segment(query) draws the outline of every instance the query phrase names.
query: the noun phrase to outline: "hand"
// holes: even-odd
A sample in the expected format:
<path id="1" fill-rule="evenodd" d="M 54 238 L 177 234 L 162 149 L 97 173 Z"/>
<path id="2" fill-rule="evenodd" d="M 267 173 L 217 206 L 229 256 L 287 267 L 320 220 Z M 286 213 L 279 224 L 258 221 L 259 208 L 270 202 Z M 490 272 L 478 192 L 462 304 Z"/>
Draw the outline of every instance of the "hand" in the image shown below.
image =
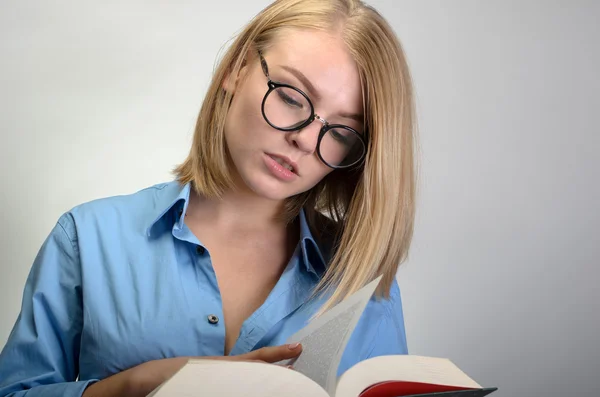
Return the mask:
<path id="1" fill-rule="evenodd" d="M 118 396 L 141 397 L 145 396 L 176 373 L 190 358 L 235 361 L 255 361 L 272 363 L 297 357 L 302 353 L 302 345 L 295 345 L 284 345 L 262 348 L 245 354 L 234 356 L 179 357 L 149 361 L 93 384 L 86 389 L 82 397 Z"/>
<path id="2" fill-rule="evenodd" d="M 298 357 L 302 351 L 302 346 L 299 344 L 293 344 L 289 345 L 284 345 L 269 347 L 265 347 L 241 355 L 233 356 L 223 356 L 201 357 L 199 358 L 232 361 L 253 361 L 269 363 L 275 363 L 280 361 Z"/>

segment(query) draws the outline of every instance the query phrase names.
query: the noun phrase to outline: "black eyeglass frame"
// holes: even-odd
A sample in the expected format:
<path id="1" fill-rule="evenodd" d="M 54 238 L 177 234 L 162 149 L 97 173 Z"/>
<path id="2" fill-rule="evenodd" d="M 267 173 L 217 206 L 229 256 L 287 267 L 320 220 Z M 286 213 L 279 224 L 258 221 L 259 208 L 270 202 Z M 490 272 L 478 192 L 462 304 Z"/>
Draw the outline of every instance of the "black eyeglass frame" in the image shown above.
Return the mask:
<path id="1" fill-rule="evenodd" d="M 261 106 L 261 111 L 264 119 L 270 126 L 278 130 L 286 132 L 297 131 L 306 127 L 316 120 L 320 121 L 323 124 L 320 130 L 316 147 L 319 159 L 327 166 L 334 169 L 346 169 L 359 166 L 365 160 L 367 148 L 366 130 L 364 136 L 359 132 L 348 126 L 340 124 L 330 124 L 325 120 L 316 114 L 315 115 L 314 106 L 308 95 L 298 88 L 287 84 L 273 81 L 270 77 L 267 64 L 260 50 L 258 53 L 262 69 L 267 79 L 268 90 L 263 99 Z M 265 104 L 269 95 L 277 88 L 288 88 L 294 90 L 302 95 L 307 101 L 310 106 L 310 116 L 306 121 L 296 126 L 285 128 L 274 125 L 267 117 L 265 111 Z M 360 158 L 351 164 L 342 166 L 333 166 L 326 161 L 321 154 L 320 149 L 320 145 L 323 138 L 328 131 L 335 128 L 343 128 L 355 134 L 363 144 L 364 149 Z"/>

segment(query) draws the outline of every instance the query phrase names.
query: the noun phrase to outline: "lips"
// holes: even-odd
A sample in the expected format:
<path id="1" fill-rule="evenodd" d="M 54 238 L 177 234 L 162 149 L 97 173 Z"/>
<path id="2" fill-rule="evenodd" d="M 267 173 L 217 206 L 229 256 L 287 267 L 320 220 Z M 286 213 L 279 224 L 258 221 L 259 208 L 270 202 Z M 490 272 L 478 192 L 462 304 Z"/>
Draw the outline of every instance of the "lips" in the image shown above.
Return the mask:
<path id="1" fill-rule="evenodd" d="M 288 158 L 284 156 L 275 154 L 267 153 L 271 158 L 284 167 L 292 172 L 296 174 L 298 174 L 297 170 L 298 170 L 297 164 Z"/>

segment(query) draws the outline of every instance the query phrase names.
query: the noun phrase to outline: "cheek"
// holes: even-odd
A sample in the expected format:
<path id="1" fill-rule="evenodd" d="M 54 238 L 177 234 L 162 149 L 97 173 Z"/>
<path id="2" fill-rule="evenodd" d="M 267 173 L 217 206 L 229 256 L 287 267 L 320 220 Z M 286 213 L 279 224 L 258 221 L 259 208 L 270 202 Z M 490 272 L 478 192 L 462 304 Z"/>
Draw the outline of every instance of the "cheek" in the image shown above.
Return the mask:
<path id="1" fill-rule="evenodd" d="M 257 132 L 256 127 L 260 127 L 262 123 L 262 116 L 260 112 L 260 106 L 256 106 L 253 99 L 244 94 L 240 94 L 233 99 L 227 116 L 228 122 L 232 129 L 231 133 L 238 135 L 246 135 Z"/>
<path id="2" fill-rule="evenodd" d="M 262 124 L 262 118 L 260 104 L 254 96 L 246 95 L 241 97 L 238 104 L 239 110 L 239 121 L 241 127 L 258 125 Z"/>
<path id="3" fill-rule="evenodd" d="M 240 161 L 239 156 L 246 157 L 244 153 L 250 151 L 258 146 L 261 142 L 264 143 L 267 138 L 266 133 L 266 123 L 263 122 L 262 114 L 260 112 L 260 105 L 256 106 L 251 99 L 244 95 L 237 95 L 233 100 L 227 115 L 224 132 L 226 141 L 229 148 L 230 154 L 234 157 L 234 161 Z"/>
<path id="4" fill-rule="evenodd" d="M 330 173 L 334 170 L 322 163 L 319 159 L 315 158 L 314 161 L 315 161 L 307 174 L 305 179 L 308 190 L 313 187 L 317 184 Z"/>

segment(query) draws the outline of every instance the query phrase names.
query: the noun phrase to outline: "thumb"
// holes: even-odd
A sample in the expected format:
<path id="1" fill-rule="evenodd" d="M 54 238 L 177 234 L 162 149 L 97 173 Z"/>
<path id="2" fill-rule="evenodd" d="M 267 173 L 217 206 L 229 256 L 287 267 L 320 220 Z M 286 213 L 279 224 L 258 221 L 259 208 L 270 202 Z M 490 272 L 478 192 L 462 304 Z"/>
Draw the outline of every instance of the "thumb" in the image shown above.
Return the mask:
<path id="1" fill-rule="evenodd" d="M 248 353 L 237 356 L 235 357 L 239 360 L 258 360 L 270 363 L 274 363 L 283 360 L 298 357 L 302 351 L 302 346 L 299 344 L 291 344 L 289 345 L 284 345 L 264 347 Z"/>

